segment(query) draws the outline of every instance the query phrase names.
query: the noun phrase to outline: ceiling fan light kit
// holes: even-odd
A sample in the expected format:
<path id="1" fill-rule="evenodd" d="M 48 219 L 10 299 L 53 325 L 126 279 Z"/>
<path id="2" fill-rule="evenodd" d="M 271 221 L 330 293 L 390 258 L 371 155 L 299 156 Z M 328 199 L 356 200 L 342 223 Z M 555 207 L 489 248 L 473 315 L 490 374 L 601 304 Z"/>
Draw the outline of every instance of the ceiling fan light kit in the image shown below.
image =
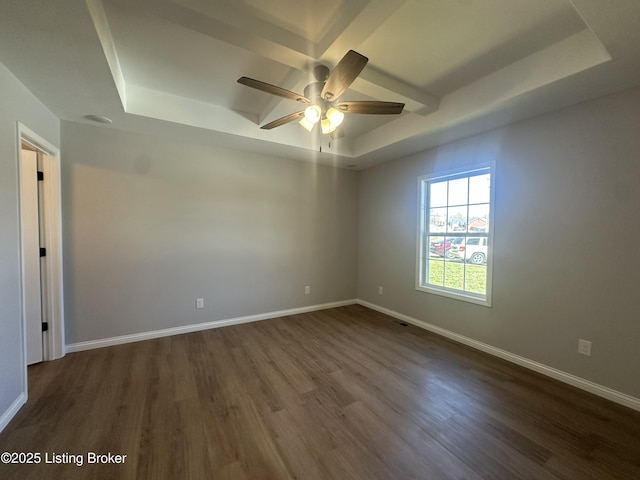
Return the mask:
<path id="1" fill-rule="evenodd" d="M 334 133 L 344 120 L 344 114 L 400 114 L 404 107 L 403 103 L 376 101 L 349 101 L 337 102 L 339 97 L 344 93 L 358 76 L 368 62 L 368 58 L 350 49 L 331 72 L 325 65 L 319 65 L 314 68 L 314 75 L 317 81 L 306 86 L 303 95 L 254 79 L 246 77 L 238 78 L 238 83 L 254 88 L 267 93 L 303 103 L 309 104 L 304 110 L 282 117 L 262 126 L 261 129 L 271 129 L 298 120 L 302 127 L 311 132 L 316 124 L 320 123 L 322 134 L 333 134 L 333 138 L 338 138 L 342 136 L 342 130 L 338 136 Z"/>
<path id="2" fill-rule="evenodd" d="M 322 112 L 321 106 L 314 104 L 305 109 L 305 118 L 310 122 L 314 124 L 318 122 L 321 118 Z"/>
<path id="3" fill-rule="evenodd" d="M 337 127 L 331 124 L 328 118 L 324 117 L 321 121 L 321 130 L 323 134 L 329 134 L 333 132 Z"/>
<path id="4" fill-rule="evenodd" d="M 336 127 L 340 125 L 343 122 L 344 118 L 344 113 L 341 111 L 333 107 L 332 107 L 327 110 L 327 117 L 331 124 L 332 125 Z"/>
<path id="5" fill-rule="evenodd" d="M 299 124 L 309 132 L 311 132 L 313 128 L 317 122 L 318 121 L 314 122 L 310 121 L 306 116 L 300 120 Z"/>

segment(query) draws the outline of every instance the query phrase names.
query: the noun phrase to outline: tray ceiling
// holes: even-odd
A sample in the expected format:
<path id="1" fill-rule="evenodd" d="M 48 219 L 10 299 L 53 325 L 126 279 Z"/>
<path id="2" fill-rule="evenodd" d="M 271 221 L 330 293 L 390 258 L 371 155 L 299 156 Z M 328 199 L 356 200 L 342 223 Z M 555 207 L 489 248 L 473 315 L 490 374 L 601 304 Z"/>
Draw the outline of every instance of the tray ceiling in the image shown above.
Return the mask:
<path id="1" fill-rule="evenodd" d="M 384 0 L 327 0 L 323 2 L 304 0 L 140 0 L 133 2 L 122 0 L 27 0 L 3 3 L 0 24 L 0 59 L 62 119 L 81 122 L 85 114 L 109 115 L 115 122 L 109 127 L 154 132 L 189 132 L 191 138 L 206 137 L 223 145 L 361 168 L 450 140 L 640 83 L 640 69 L 632 59 L 640 52 L 640 36 L 634 27 L 640 19 L 640 1 L 617 0 L 613 10 L 597 0 Z M 260 130 L 259 125 L 301 109 L 297 103 L 239 85 L 235 80 L 245 75 L 301 93 L 312 80 L 311 70 L 319 63 L 332 67 L 351 48 L 370 58 L 366 68 L 341 99 L 350 100 L 379 100 L 406 103 L 405 112 L 398 116 L 348 115 L 344 123 L 345 138 L 333 142 L 307 132 L 295 122 L 270 131 Z M 48 83 L 42 75 L 56 78 Z"/>

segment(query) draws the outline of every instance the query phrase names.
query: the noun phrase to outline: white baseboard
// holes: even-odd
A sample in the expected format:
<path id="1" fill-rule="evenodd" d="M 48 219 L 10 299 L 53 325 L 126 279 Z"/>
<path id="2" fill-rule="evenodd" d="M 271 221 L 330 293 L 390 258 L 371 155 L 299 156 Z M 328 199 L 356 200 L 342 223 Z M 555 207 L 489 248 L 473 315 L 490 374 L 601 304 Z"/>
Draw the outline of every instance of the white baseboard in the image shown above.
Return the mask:
<path id="1" fill-rule="evenodd" d="M 24 404 L 26 403 L 27 397 L 23 391 L 9 407 L 0 417 L 0 432 L 2 432 Z"/>
<path id="2" fill-rule="evenodd" d="M 640 399 L 523 357 L 417 319 L 363 300 L 356 299 L 309 306 L 214 321 L 141 333 L 82 342 L 66 345 L 64 353 L 69 353 L 181 334 L 233 325 L 258 321 L 355 304 L 359 304 L 463 344 L 542 374 L 640 412 Z M 0 418 L 0 432 L 27 399 L 22 394 Z"/>
<path id="3" fill-rule="evenodd" d="M 123 344 L 169 336 L 246 323 L 321 310 L 355 304 L 357 301 L 356 299 L 342 301 L 296 308 L 253 315 L 220 320 L 159 330 L 88 341 L 65 345 L 65 353 L 70 353 Z"/>
<path id="4" fill-rule="evenodd" d="M 524 367 L 614 402 L 640 412 L 640 399 L 609 388 L 537 362 L 456 333 L 386 308 L 358 299 L 357 303 L 361 305 L 414 325 L 452 340 Z"/>

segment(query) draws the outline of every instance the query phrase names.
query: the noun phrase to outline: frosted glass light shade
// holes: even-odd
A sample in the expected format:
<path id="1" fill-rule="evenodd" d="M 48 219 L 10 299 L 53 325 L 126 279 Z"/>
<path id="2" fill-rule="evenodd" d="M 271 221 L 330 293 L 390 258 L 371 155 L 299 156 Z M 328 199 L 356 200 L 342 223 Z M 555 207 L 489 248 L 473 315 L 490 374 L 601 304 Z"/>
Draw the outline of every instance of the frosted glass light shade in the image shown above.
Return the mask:
<path id="1" fill-rule="evenodd" d="M 313 124 L 317 123 L 320 120 L 322 112 L 320 106 L 314 104 L 309 106 L 305 109 L 305 118 L 310 122 Z"/>
<path id="2" fill-rule="evenodd" d="M 321 121 L 321 125 L 322 133 L 324 134 L 328 134 L 333 132 L 337 127 L 337 126 L 332 125 L 328 118 L 323 118 Z"/>
<path id="3" fill-rule="evenodd" d="M 343 121 L 344 117 L 344 113 L 339 110 L 335 108 L 331 107 L 327 112 L 327 117 L 330 123 L 334 128 L 340 125 Z"/>
<path id="4" fill-rule="evenodd" d="M 305 115 L 299 122 L 300 125 L 308 131 L 311 132 L 315 124 L 315 123 L 308 120 Z"/>

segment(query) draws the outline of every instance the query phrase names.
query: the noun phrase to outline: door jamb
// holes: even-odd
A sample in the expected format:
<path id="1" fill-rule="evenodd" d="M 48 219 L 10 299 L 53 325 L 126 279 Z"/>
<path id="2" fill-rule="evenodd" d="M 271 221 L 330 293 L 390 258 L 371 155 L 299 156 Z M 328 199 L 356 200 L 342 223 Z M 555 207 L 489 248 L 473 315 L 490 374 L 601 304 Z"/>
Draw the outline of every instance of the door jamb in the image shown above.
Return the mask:
<path id="1" fill-rule="evenodd" d="M 45 335 L 44 361 L 53 360 L 64 356 L 64 311 L 63 288 L 62 237 L 60 150 L 18 121 L 17 135 L 18 167 L 18 173 L 21 177 L 21 158 L 22 144 L 27 143 L 44 154 L 42 160 L 42 169 L 45 176 L 50 181 L 45 181 L 43 188 L 45 216 L 47 220 L 44 224 L 48 262 L 45 272 L 45 278 L 47 285 L 46 308 L 48 312 L 47 319 L 49 323 L 49 328 Z M 27 392 L 26 322 L 24 308 L 25 297 L 24 292 L 24 273 L 21 269 L 20 293 L 21 297 L 21 315 L 23 342 L 23 363 L 25 370 L 24 376 L 25 380 L 24 391 Z M 20 249 L 21 259 L 24 255 L 22 237 L 20 237 Z M 22 225 L 22 211 L 20 206 L 19 213 Z"/>

